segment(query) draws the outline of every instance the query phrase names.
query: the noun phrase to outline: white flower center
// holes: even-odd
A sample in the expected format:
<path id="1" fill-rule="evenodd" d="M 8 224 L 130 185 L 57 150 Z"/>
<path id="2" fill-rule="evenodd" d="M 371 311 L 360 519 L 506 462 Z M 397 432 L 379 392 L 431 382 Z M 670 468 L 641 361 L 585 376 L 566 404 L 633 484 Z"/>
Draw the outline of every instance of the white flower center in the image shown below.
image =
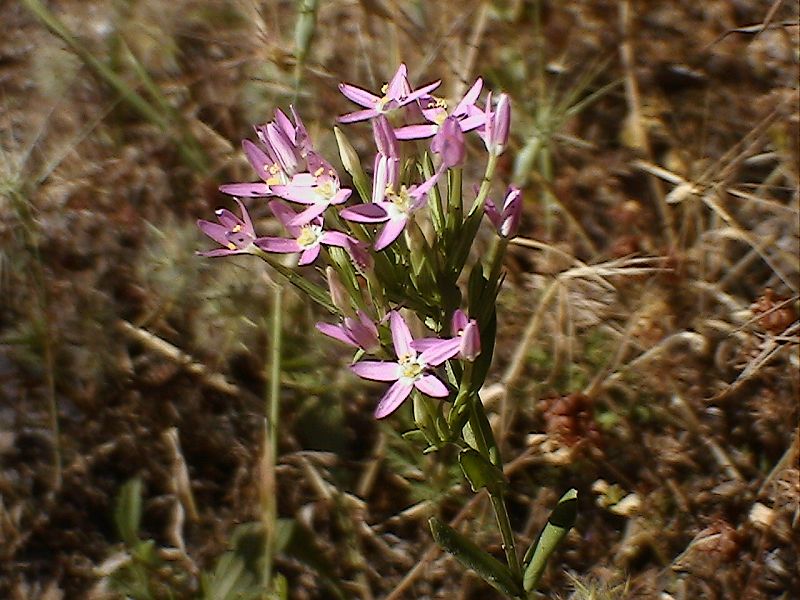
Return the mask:
<path id="1" fill-rule="evenodd" d="M 413 382 L 419 379 L 422 375 L 426 365 L 418 356 L 408 355 L 404 355 L 399 358 L 400 370 L 400 377 L 403 379 L 409 380 L 409 382 Z"/>
<path id="2" fill-rule="evenodd" d="M 323 234 L 322 227 L 318 225 L 307 225 L 302 227 L 301 231 L 296 240 L 297 242 L 302 248 L 307 249 L 318 245 Z"/>
<path id="3" fill-rule="evenodd" d="M 332 180 L 328 180 L 321 184 L 316 187 L 315 192 L 318 197 L 317 202 L 321 202 L 326 203 L 336 195 L 337 191 L 336 187 Z"/>
<path id="4" fill-rule="evenodd" d="M 413 202 L 413 200 L 405 185 L 400 187 L 399 192 L 395 192 L 390 185 L 386 191 L 385 197 L 391 204 L 388 208 L 387 212 L 389 213 L 390 218 L 404 217 L 410 214 Z"/>

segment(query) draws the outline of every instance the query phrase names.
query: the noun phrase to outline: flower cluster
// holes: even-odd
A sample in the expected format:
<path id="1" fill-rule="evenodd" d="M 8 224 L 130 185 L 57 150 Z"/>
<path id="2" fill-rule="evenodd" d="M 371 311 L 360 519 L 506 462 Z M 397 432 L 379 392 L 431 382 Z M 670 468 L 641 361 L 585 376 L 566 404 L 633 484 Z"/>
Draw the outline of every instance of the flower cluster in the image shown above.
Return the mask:
<path id="1" fill-rule="evenodd" d="M 339 313 L 340 323 L 317 323 L 318 331 L 358 350 L 352 372 L 366 379 L 393 382 L 376 406 L 375 417 L 382 418 L 394 412 L 413 392 L 432 398 L 448 398 L 464 386 L 458 375 L 481 356 L 481 335 L 490 322 L 499 279 L 483 276 L 481 265 L 471 276 L 467 299 L 471 319 L 461 307 L 460 277 L 484 212 L 496 229 L 500 245 L 516 234 L 521 210 L 520 189 L 511 188 L 501 208 L 487 199 L 496 161 L 508 144 L 511 111 L 508 97 L 501 93 L 495 103 L 490 92 L 479 107 L 484 82 L 479 78 L 452 108 L 446 100 L 431 95 L 441 83 L 437 81 L 412 89 L 405 64 L 400 66 L 379 95 L 346 83 L 339 86 L 342 94 L 360 108 L 339 117 L 340 124 L 370 121 L 376 149 L 370 183 L 346 138 L 337 130 L 340 152 L 357 192 L 343 185 L 337 170 L 318 152 L 293 106 L 288 115 L 276 109 L 273 121 L 255 127 L 256 140 L 243 140 L 243 150 L 260 181 L 222 185 L 219 190 L 236 198 L 241 218 L 225 209 L 217 210 L 218 223 L 198 220 L 199 228 L 222 247 L 199 254 L 214 257 L 250 253 L 272 262 L 271 253 L 298 254 L 300 267 L 324 259 L 329 289 L 320 288 L 308 277 L 301 287 L 316 299 L 327 298 L 325 305 Z M 465 215 L 460 182 L 470 131 L 480 137 L 487 152 L 487 165 L 480 189 Z M 287 233 L 286 237 L 258 236 L 242 198 L 273 198 L 265 204 Z M 451 337 L 413 337 L 401 307 L 438 333 L 450 326 Z M 430 152 L 415 158 L 405 140 L 419 140 L 430 138 Z M 499 273 L 498 263 L 486 272 Z M 376 360 L 360 360 L 363 355 L 375 356 Z"/>

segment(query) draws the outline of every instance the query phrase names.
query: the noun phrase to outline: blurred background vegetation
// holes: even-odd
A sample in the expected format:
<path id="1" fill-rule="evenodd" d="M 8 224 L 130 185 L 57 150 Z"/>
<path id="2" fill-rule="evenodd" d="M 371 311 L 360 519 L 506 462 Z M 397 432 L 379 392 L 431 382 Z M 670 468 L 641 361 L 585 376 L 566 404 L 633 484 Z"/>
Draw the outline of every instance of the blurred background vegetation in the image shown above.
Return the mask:
<path id="1" fill-rule="evenodd" d="M 638 2 L 631 0 L 405 2 L 401 0 L 264 1 L 246 0 L 8 0 L 0 4 L 0 453 L 0 597 L 18 599 L 99 598 L 258 598 L 258 523 L 265 494 L 276 498 L 282 544 L 274 566 L 290 598 L 490 598 L 493 590 L 436 550 L 425 522 L 432 514 L 468 530 L 501 555 L 486 497 L 467 495 L 456 465 L 421 453 L 399 435 L 413 426 L 409 412 L 378 424 L 370 417 L 378 392 L 349 374 L 342 350 L 313 331 L 318 310 L 290 289 L 285 294 L 280 440 L 274 470 L 261 463 L 271 308 L 276 274 L 254 258 L 200 259 L 193 251 L 210 247 L 194 224 L 231 201 L 216 190 L 219 183 L 254 180 L 238 141 L 293 101 L 322 152 L 336 163 L 333 119 L 352 108 L 335 87 L 341 80 L 377 90 L 404 60 L 414 84 L 443 78 L 440 94 L 457 98 L 477 76 L 514 99 L 512 146 L 500 165 L 500 180 L 525 186 L 524 224 L 507 260 L 507 284 L 500 300 L 498 349 L 484 397 L 508 463 L 513 526 L 524 543 L 536 535 L 557 498 L 570 486 L 579 489 L 579 520 L 545 574 L 542 588 L 560 598 L 790 598 L 799 589 L 798 288 L 798 4 L 776 0 Z M 372 141 L 367 125 L 346 130 L 368 167 Z M 252 204 L 261 232 L 275 229 L 263 204 Z M 470 149 L 477 175 L 482 165 L 480 142 Z"/>

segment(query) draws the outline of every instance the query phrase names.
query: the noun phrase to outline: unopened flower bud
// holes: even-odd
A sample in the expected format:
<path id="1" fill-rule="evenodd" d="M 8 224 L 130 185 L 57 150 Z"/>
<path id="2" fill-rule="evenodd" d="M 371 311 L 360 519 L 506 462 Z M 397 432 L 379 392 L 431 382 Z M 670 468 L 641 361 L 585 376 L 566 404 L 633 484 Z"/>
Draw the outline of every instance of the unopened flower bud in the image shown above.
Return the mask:
<path id="1" fill-rule="evenodd" d="M 338 127 L 334 127 L 334 132 L 342 164 L 347 172 L 351 175 L 355 186 L 362 198 L 369 198 L 368 192 L 370 187 L 370 183 L 362 167 L 361 162 L 354 148 L 342 131 Z"/>
<path id="2" fill-rule="evenodd" d="M 501 94 L 498 102 L 494 110 L 492 111 L 491 92 L 487 98 L 485 111 L 484 140 L 487 150 L 494 155 L 501 155 L 508 143 L 511 114 L 510 100 L 507 94 Z"/>
<path id="3" fill-rule="evenodd" d="M 335 307 L 339 309 L 344 315 L 351 315 L 355 314 L 351 304 L 349 295 L 337 273 L 331 266 L 326 267 L 326 277 L 332 301 Z"/>
<path id="4" fill-rule="evenodd" d="M 500 236 L 504 238 L 512 238 L 516 236 L 521 218 L 522 208 L 522 201 L 521 190 L 514 186 L 510 186 L 507 193 L 502 210 L 500 212 L 490 199 L 486 199 L 485 209 L 485 213 L 496 228 Z"/>
<path id="5" fill-rule="evenodd" d="M 431 150 L 435 153 L 441 155 L 443 167 L 450 168 L 462 165 L 464 161 L 466 152 L 464 135 L 456 117 L 451 116 L 446 118 L 440 126 L 431 143 Z"/>
<path id="6" fill-rule="evenodd" d="M 357 268 L 363 273 L 365 273 L 372 270 L 374 266 L 374 260 L 370 254 L 368 244 L 353 239 L 349 237 L 345 241 L 345 247 Z"/>
<path id="7" fill-rule="evenodd" d="M 399 158 L 399 144 L 393 129 L 386 116 L 380 113 L 372 122 L 373 132 L 376 145 L 379 153 L 387 157 L 395 158 Z"/>
<path id="8" fill-rule="evenodd" d="M 454 335 L 460 338 L 459 357 L 470 362 L 474 361 L 481 352 L 480 333 L 476 319 L 469 319 L 467 315 L 461 309 L 457 309 L 452 316 L 451 329 Z"/>

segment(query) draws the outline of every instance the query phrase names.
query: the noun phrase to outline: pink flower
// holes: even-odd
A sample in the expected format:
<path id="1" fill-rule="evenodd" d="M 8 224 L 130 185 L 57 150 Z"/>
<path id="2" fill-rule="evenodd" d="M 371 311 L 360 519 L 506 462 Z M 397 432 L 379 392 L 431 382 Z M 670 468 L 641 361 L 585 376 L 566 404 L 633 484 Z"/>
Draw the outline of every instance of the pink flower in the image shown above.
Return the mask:
<path id="1" fill-rule="evenodd" d="M 254 244 L 260 239 L 256 237 L 250 216 L 241 201 L 235 199 L 242 212 L 242 218 L 237 217 L 230 211 L 226 209 L 218 209 L 216 213 L 219 223 L 215 223 L 202 219 L 197 221 L 198 226 L 202 232 L 224 247 L 209 251 L 197 252 L 199 256 L 216 257 L 252 253 Z"/>
<path id="2" fill-rule="evenodd" d="M 466 153 L 464 134 L 459 125 L 457 118 L 453 116 L 448 116 L 439 128 L 432 140 L 430 148 L 432 152 L 441 156 L 442 162 L 442 168 L 450 168 L 463 165 Z"/>
<path id="3" fill-rule="evenodd" d="M 288 201 L 309 205 L 306 209 L 292 218 L 291 225 L 305 225 L 320 216 L 330 206 L 344 203 L 350 197 L 352 190 L 345 188 L 341 188 L 337 173 L 330 164 L 314 152 L 309 152 L 307 159 L 309 172 L 296 174 L 288 184 L 271 186 L 271 193 Z"/>
<path id="4" fill-rule="evenodd" d="M 401 140 L 428 138 L 436 134 L 449 115 L 455 118 L 462 132 L 466 132 L 476 129 L 485 123 L 485 112 L 474 106 L 482 89 L 482 81 L 480 77 L 448 116 L 446 100 L 430 97 L 420 102 L 421 111 L 428 124 L 410 125 L 395 130 L 396 137 Z"/>
<path id="5" fill-rule="evenodd" d="M 316 324 L 316 328 L 324 334 L 351 346 L 362 349 L 369 354 L 374 354 L 379 351 L 381 346 L 376 325 L 363 311 L 358 310 L 355 317 L 346 316 L 340 326 L 321 322 Z"/>
<path id="6" fill-rule="evenodd" d="M 516 236 L 521 218 L 522 204 L 521 190 L 515 186 L 509 186 L 507 194 L 503 206 L 502 211 L 499 211 L 493 202 L 487 198 L 485 205 L 485 213 L 497 230 L 499 235 L 504 238 L 512 238 Z"/>
<path id="7" fill-rule="evenodd" d="M 428 372 L 430 365 L 425 352 L 419 354 L 412 346 L 413 339 L 409 329 L 401 315 L 396 311 L 391 311 L 389 315 L 393 344 L 398 360 L 394 362 L 390 361 L 363 361 L 351 366 L 351 370 L 362 378 L 379 381 L 394 382 L 378 403 L 374 414 L 376 418 L 381 419 L 394 412 L 411 393 L 414 388 L 429 396 L 441 398 L 448 396 L 449 392 L 445 384 L 434 375 Z"/>
<path id="8" fill-rule="evenodd" d="M 350 221 L 362 223 L 387 223 L 375 239 L 374 248 L 377 252 L 384 249 L 399 237 L 412 215 L 427 203 L 427 194 L 436 182 L 440 173 L 435 174 L 432 178 L 420 185 L 407 188 L 403 184 L 397 192 L 391 183 L 382 189 L 378 178 L 382 177 L 379 170 L 376 174 L 373 195 L 373 202 L 347 208 L 340 213 L 343 218 Z"/>
<path id="9" fill-rule="evenodd" d="M 344 247 L 347 242 L 348 236 L 341 232 L 327 231 L 323 229 L 321 217 L 317 217 L 310 222 L 301 226 L 291 224 L 297 215 L 291 208 L 279 201 L 273 201 L 268 204 L 273 213 L 283 225 L 293 238 L 262 237 L 255 241 L 257 247 L 267 252 L 280 253 L 300 253 L 299 265 L 306 265 L 315 261 L 320 252 L 321 244 Z"/>
<path id="10" fill-rule="evenodd" d="M 243 149 L 248 160 L 262 181 L 257 183 L 233 183 L 220 186 L 220 191 L 229 195 L 249 197 L 262 197 L 271 195 L 271 186 L 283 184 L 291 177 L 305 168 L 305 157 L 313 151 L 306 129 L 293 107 L 290 107 L 295 124 L 278 108 L 275 112 L 275 120 L 263 125 L 256 126 L 255 129 L 260 145 L 246 139 L 242 142 Z"/>
<path id="11" fill-rule="evenodd" d="M 382 91 L 384 95 L 380 97 L 358 87 L 343 83 L 339 85 L 340 91 L 349 99 L 365 109 L 342 115 L 338 120 L 342 123 L 350 123 L 370 119 L 397 109 L 426 96 L 434 89 L 439 86 L 440 81 L 429 84 L 417 90 L 412 90 L 407 78 L 407 68 L 405 64 L 401 64 L 389 83 L 385 85 Z"/>
<path id="12" fill-rule="evenodd" d="M 451 328 L 454 338 L 424 338 L 413 341 L 411 345 L 415 350 L 423 352 L 431 365 L 438 366 L 447 360 L 456 356 L 466 361 L 474 361 L 480 353 L 480 333 L 476 319 L 469 319 L 462 310 L 458 309 L 453 313 Z"/>

